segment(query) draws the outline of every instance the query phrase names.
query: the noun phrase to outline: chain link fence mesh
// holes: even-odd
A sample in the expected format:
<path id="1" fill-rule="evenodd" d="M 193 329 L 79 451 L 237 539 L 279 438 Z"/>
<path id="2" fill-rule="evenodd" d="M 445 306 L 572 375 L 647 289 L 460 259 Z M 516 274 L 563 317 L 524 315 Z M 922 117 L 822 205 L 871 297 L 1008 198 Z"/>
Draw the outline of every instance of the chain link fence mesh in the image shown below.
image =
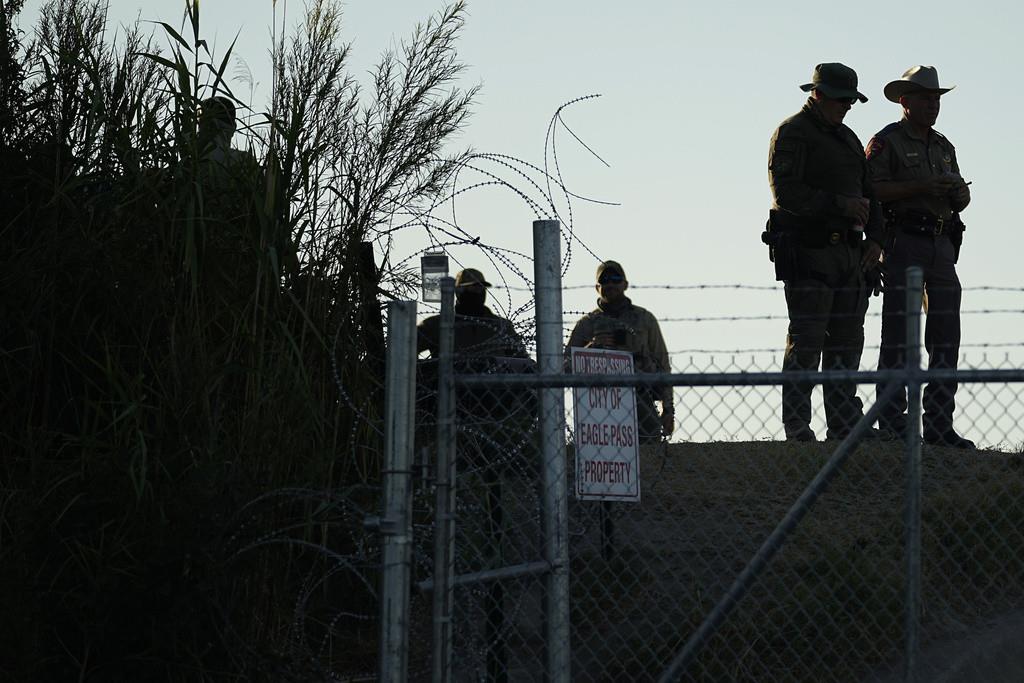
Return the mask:
<path id="1" fill-rule="evenodd" d="M 569 500 L 572 638 L 572 681 L 655 680 L 698 627 L 825 463 L 838 443 L 797 444 L 764 439 L 704 440 L 684 438 L 640 447 L 640 503 Z M 862 443 L 718 632 L 711 638 L 683 679 L 706 681 L 733 680 L 902 680 L 906 567 L 904 543 L 905 455 L 901 441 Z M 924 681 L 955 668 L 978 666 L 970 653 L 998 635 L 1001 620 L 1013 620 L 1023 597 L 1024 563 L 1018 551 L 1024 530 L 1024 463 L 1019 452 L 989 444 L 971 452 L 925 445 L 923 455 L 923 649 L 920 670 Z M 458 680 L 544 680 L 543 577 L 459 587 L 456 596 Z M 537 561 L 540 556 L 540 513 L 535 468 L 524 462 L 518 467 L 470 467 L 459 473 L 458 574 Z M 677 388 L 677 405 L 687 405 L 687 394 L 699 392 L 722 399 L 698 425 L 720 415 L 721 430 L 744 426 L 725 390 L 698 390 Z M 992 405 L 1013 405 L 1018 392 L 1014 384 L 977 384 L 964 387 L 968 406 L 984 395 Z M 738 387 L 750 416 L 764 403 L 779 408 L 778 388 Z M 1016 423 L 1004 433 L 987 432 L 995 445 L 1021 441 Z M 462 418 L 458 437 L 479 449 L 469 421 Z M 980 413 L 970 433 L 1007 417 Z M 945 642 L 955 642 L 966 660 L 953 662 Z M 569 472 L 575 475 L 573 442 L 568 444 Z M 688 410 L 677 408 L 685 424 Z"/>
<path id="2" fill-rule="evenodd" d="M 487 384 L 457 385 L 458 452 L 454 680 L 546 681 L 546 647 L 570 647 L 573 681 L 658 680 L 832 455 L 840 441 L 797 443 L 782 441 L 779 386 L 675 386 L 676 422 L 672 438 L 639 447 L 640 501 L 610 503 L 569 498 L 568 534 L 571 577 L 571 642 L 545 643 L 543 549 L 535 390 L 517 383 L 524 367 L 478 358 L 456 370 L 457 375 L 487 375 Z M 863 441 L 683 674 L 683 680 L 816 681 L 903 680 L 907 567 L 905 545 L 906 456 L 903 441 Z M 986 657 L 1020 629 L 1024 563 L 1017 550 L 1024 535 L 1024 470 L 1020 386 L 1013 382 L 962 383 L 957 396 L 956 428 L 979 445 L 972 452 L 924 444 L 922 490 L 922 645 L 918 665 L 920 681 L 956 674 L 951 680 L 977 680 L 992 665 Z M 432 441 L 436 426 L 430 401 L 436 382 L 429 359 L 420 361 L 417 442 L 422 495 L 417 495 L 416 574 L 424 591 L 414 600 L 411 679 L 428 680 L 431 666 L 429 585 L 432 574 Z M 673 372 L 686 374 L 771 373 L 781 370 L 781 351 L 753 350 L 721 354 L 690 350 L 673 355 Z M 960 369 L 1018 369 L 1012 350 L 967 349 L 960 362 Z M 566 388 L 568 491 L 574 491 L 576 473 L 572 390 Z M 814 427 L 825 433 L 820 386 L 813 393 Z M 860 384 L 856 390 L 867 408 L 875 401 L 875 384 Z M 524 570 L 513 578 L 488 577 L 487 572 Z M 868 347 L 862 365 L 874 361 Z"/>

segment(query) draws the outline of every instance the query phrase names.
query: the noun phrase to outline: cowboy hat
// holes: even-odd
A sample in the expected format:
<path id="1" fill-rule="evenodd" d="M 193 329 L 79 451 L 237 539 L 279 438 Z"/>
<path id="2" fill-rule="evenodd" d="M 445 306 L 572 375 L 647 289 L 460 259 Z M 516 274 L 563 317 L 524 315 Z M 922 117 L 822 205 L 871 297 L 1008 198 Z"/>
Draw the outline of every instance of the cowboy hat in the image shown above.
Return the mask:
<path id="1" fill-rule="evenodd" d="M 956 86 L 945 88 L 940 87 L 936 68 L 932 66 L 917 65 L 910 68 L 903 74 L 901 78 L 890 82 L 884 87 L 884 95 L 890 102 L 899 103 L 900 97 L 911 92 L 923 91 L 934 92 L 941 95 L 951 90 Z"/>

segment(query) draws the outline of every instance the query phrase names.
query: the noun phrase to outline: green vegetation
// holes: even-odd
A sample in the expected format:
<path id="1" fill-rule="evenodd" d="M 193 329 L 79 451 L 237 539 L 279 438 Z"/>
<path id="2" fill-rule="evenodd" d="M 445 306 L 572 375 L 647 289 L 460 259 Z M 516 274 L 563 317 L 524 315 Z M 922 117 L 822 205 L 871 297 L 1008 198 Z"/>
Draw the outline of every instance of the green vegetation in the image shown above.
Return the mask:
<path id="1" fill-rule="evenodd" d="M 360 529 L 362 516 L 375 510 L 381 441 L 383 327 L 379 295 L 408 293 L 410 273 L 375 265 L 371 243 L 393 217 L 431 205 L 462 159 L 444 155 L 445 144 L 465 122 L 474 90 L 460 91 L 454 46 L 465 12 L 457 3 L 420 27 L 398 51 L 385 53 L 366 92 L 349 75 L 338 2 L 314 0 L 294 36 L 281 38 L 274 50 L 275 86 L 269 113 L 254 112 L 231 91 L 231 51 L 214 56 L 202 37 L 198 1 L 188 1 L 184 24 L 110 28 L 100 0 L 51 0 L 33 31 L 22 40 L 14 25 L 21 1 L 3 3 L 0 195 L 4 208 L 0 229 L 0 400 L 0 583 L 6 588 L 0 637 L 0 678 L 15 680 L 321 680 L 329 669 L 373 671 L 376 622 L 358 617 L 375 614 L 374 549 Z M 218 154 L 202 102 L 215 94 L 232 100 L 241 115 L 233 152 Z"/>

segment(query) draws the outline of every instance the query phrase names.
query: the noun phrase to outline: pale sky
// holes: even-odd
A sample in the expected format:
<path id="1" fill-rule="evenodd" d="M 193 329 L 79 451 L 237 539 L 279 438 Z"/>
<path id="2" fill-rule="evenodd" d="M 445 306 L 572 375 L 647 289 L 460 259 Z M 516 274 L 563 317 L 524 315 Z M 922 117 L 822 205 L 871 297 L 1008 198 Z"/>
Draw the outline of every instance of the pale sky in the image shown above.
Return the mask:
<path id="1" fill-rule="evenodd" d="M 617 258 L 627 270 L 633 301 L 658 315 L 676 366 L 685 366 L 691 349 L 780 349 L 767 357 L 778 362 L 786 331 L 782 291 L 642 289 L 646 285 L 741 284 L 762 287 L 776 285 L 760 236 L 770 203 L 766 166 L 769 138 L 780 121 L 798 110 L 807 96 L 797 86 L 809 81 L 815 63 L 840 61 L 856 69 L 868 103 L 855 105 L 845 120 L 865 145 L 874 132 L 900 117 L 900 108 L 884 99 L 881 88 L 913 64 L 936 65 L 942 85 L 957 88 L 943 98 L 937 128 L 955 144 L 964 178 L 972 181 L 973 204 L 962 215 L 968 227 L 958 271 L 966 289 L 963 309 L 1024 309 L 1023 294 L 970 290 L 982 286 L 1018 287 L 1024 246 L 1018 161 L 1024 158 L 1024 133 L 1017 120 L 1024 104 L 1024 89 L 1020 89 L 1022 4 L 1010 2 L 704 2 L 569 0 L 472 1 L 458 53 L 468 67 L 463 84 L 483 86 L 471 121 L 454 145 L 511 155 L 542 166 L 544 136 L 550 117 L 561 103 L 596 92 L 604 96 L 567 109 L 564 119 L 611 167 L 594 159 L 563 131 L 558 136 L 559 162 L 570 190 L 622 206 L 573 205 L 574 229 L 601 258 Z M 438 0 L 350 0 L 346 5 L 347 37 L 354 42 L 353 72 L 362 77 L 379 54 L 443 6 Z M 222 51 L 240 29 L 237 52 L 267 91 L 272 2 L 205 0 L 202 5 L 204 32 Z M 459 224 L 485 241 L 529 253 L 533 213 L 512 192 L 487 188 L 465 194 L 457 205 Z M 1019 314 L 964 315 L 964 352 L 980 360 L 982 352 L 1003 356 L 1005 349 L 971 349 L 974 344 L 1024 341 Z M 577 246 L 565 281 L 564 306 L 569 312 L 592 309 L 595 259 Z M 117 23 L 140 17 L 180 24 L 182 0 L 110 0 L 110 16 Z M 863 366 L 876 364 L 880 299 L 871 300 Z M 501 277 L 473 249 L 453 250 L 464 265 L 481 267 L 493 283 Z M 701 316 L 779 316 L 774 320 L 692 323 L 668 319 Z M 427 246 L 425 233 L 408 231 L 394 256 L 401 258 Z M 28 0 L 20 24 L 29 29 L 42 3 Z M 293 0 L 287 7 L 289 25 L 300 19 L 301 4 Z M 279 22 L 286 0 L 277 0 Z M 259 93 L 253 108 L 266 106 Z"/>

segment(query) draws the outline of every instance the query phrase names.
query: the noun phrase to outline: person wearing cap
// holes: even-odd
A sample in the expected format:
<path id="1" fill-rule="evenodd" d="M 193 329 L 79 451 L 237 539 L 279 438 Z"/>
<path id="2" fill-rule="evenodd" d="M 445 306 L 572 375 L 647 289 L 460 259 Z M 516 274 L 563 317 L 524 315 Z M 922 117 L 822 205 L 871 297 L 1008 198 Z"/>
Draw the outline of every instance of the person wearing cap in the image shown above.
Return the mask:
<path id="1" fill-rule="evenodd" d="M 800 87 L 811 94 L 801 110 L 781 123 L 771 139 L 768 162 L 769 182 L 773 197 L 768 229 L 762 238 L 771 245 L 777 280 L 783 280 L 789 319 L 787 343 L 783 363 L 783 371 L 817 370 L 820 362 L 826 369 L 858 370 L 864 342 L 864 321 L 869 293 L 865 274 L 878 267 L 883 227 L 880 206 L 873 197 L 867 165 L 857 136 L 842 122 L 854 103 L 868 100 L 859 90 L 856 71 L 838 62 L 816 65 L 810 82 Z M 835 382 L 823 387 L 828 439 L 844 439 L 864 413 L 853 382 Z M 787 440 L 816 441 L 811 425 L 811 384 L 794 382 L 783 385 L 782 419 Z M 878 437 L 877 432 L 868 431 L 866 437 Z"/>
<path id="2" fill-rule="evenodd" d="M 568 359 L 572 347 L 604 348 L 631 351 L 634 361 L 634 367 L 637 372 L 658 373 L 670 372 L 668 351 L 656 317 L 645 309 L 635 305 L 625 294 L 628 285 L 623 268 L 617 261 L 603 261 L 598 267 L 596 290 L 599 295 L 596 308 L 578 321 L 572 330 L 565 352 Z M 674 405 L 672 387 L 667 385 L 650 389 L 638 389 L 636 396 L 638 427 L 642 443 L 650 443 L 671 435 L 674 427 Z M 656 412 L 655 401 L 661 401 L 661 413 Z"/>
<path id="3" fill-rule="evenodd" d="M 460 426 L 468 429 L 468 433 L 459 437 L 458 454 L 460 472 L 473 472 L 479 476 L 484 492 L 480 523 L 486 536 L 486 551 L 494 554 L 488 561 L 497 564 L 501 562 L 505 526 L 503 496 L 504 479 L 510 466 L 529 452 L 525 445 L 533 441 L 532 431 L 536 413 L 534 392 L 511 386 L 464 388 L 458 392 L 456 407 Z M 455 275 L 455 313 L 453 342 L 454 364 L 458 373 L 531 372 L 536 369 L 528 355 L 522 339 L 510 321 L 494 313 L 485 305 L 488 288 L 492 286 L 478 269 L 466 268 Z M 485 659 L 489 670 L 504 670 L 507 654 L 505 634 L 507 630 L 503 583 L 496 581 L 488 586 L 484 603 Z M 440 356 L 440 315 L 425 318 L 418 326 L 417 352 L 428 351 L 434 360 Z M 528 467 L 525 462 L 519 460 L 517 468 Z M 424 383 L 436 386 L 436 377 Z M 483 439 L 472 435 L 485 432 Z"/>
<path id="4" fill-rule="evenodd" d="M 940 97 L 953 88 L 940 86 L 936 68 L 917 65 L 883 88 L 887 100 L 902 105 L 902 119 L 883 128 L 869 142 L 866 153 L 876 195 L 881 200 L 887 221 L 884 255 L 886 289 L 884 293 L 879 370 L 904 366 L 906 269 L 912 265 L 922 268 L 927 296 L 925 339 L 930 369 L 956 368 L 961 334 L 959 317 L 962 291 L 956 268 L 963 225 L 958 216 L 970 203 L 970 189 L 960 174 L 954 144 L 933 128 L 940 110 Z M 956 382 L 930 382 L 923 393 L 923 438 L 926 443 L 973 450 L 974 443 L 958 434 L 953 428 Z M 879 422 L 881 428 L 902 432 L 906 425 L 906 391 L 883 407 Z"/>
<path id="5" fill-rule="evenodd" d="M 455 279 L 455 325 L 453 350 L 458 360 L 465 361 L 474 358 L 492 358 L 497 357 L 528 358 L 524 343 L 510 321 L 493 313 L 485 304 L 487 289 L 492 286 L 478 269 L 466 268 L 457 273 Z M 440 315 L 425 318 L 418 326 L 417 343 L 417 352 L 429 351 L 431 357 L 436 358 L 440 352 Z"/>

